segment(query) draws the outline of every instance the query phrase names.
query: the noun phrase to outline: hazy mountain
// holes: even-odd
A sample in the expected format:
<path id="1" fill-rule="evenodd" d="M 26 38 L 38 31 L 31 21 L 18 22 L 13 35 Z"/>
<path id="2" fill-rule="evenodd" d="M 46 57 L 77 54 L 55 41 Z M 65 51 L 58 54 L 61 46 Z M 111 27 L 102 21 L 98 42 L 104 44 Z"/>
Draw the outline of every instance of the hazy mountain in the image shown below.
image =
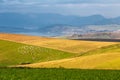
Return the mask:
<path id="1" fill-rule="evenodd" d="M 97 32 L 93 33 L 81 34 L 74 34 L 70 36 L 66 36 L 66 38 L 73 39 L 120 39 L 120 32 L 115 31 L 113 32 Z"/>
<path id="2" fill-rule="evenodd" d="M 56 14 L 46 14 L 48 13 L 44 14 L 40 13 L 41 14 L 28 14 L 12 13 L 0 13 L 0 26 L 12 26 L 16 27 L 14 26 L 19 27 L 34 26 L 42 27 L 47 26 L 58 24 L 70 25 L 75 26 L 79 26 L 94 25 L 99 25 L 104 24 L 102 25 L 109 24 L 120 24 L 120 17 L 116 18 L 114 18 L 108 19 L 100 15 L 94 15 L 85 17 L 75 16 L 67 16 Z"/>
<path id="3" fill-rule="evenodd" d="M 9 33 L 14 32 L 12 33 L 17 32 L 34 32 L 47 34 L 50 35 L 48 34 L 57 35 L 67 34 L 80 33 L 85 33 L 89 31 L 94 31 L 92 32 L 97 31 L 92 28 L 93 27 L 98 29 L 102 27 L 101 26 L 105 25 L 104 27 L 106 27 L 106 25 L 110 25 L 112 24 L 113 28 L 115 23 L 115 25 L 120 25 L 120 17 L 114 18 L 106 18 L 100 15 L 95 15 L 83 17 L 77 16 L 68 16 L 57 14 L 42 13 L 36 14 L 28 14 L 12 13 L 0 13 L 0 32 L 11 32 Z M 106 28 L 109 29 L 109 26 Z M 92 25 L 92 27 L 89 26 Z M 94 24 L 95 26 L 95 27 L 93 26 Z M 103 29 L 102 31 L 104 31 Z"/>

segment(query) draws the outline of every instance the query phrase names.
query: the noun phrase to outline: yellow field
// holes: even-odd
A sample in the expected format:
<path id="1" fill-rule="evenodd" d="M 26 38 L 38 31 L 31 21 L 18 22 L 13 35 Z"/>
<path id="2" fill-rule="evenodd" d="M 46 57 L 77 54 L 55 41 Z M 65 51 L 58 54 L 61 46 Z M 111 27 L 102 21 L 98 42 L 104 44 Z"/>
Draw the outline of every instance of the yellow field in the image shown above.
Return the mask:
<path id="1" fill-rule="evenodd" d="M 13 41 L 18 42 L 30 41 L 39 40 L 43 40 L 52 39 L 50 38 L 43 37 L 31 36 L 26 35 L 14 34 L 10 34 L 4 33 L 0 33 L 0 39 L 5 40 Z"/>
<path id="2" fill-rule="evenodd" d="M 61 67 L 66 68 L 72 68 L 87 69 L 120 69 L 120 44 L 116 44 L 114 45 L 102 48 L 97 49 L 93 51 L 87 52 L 86 55 L 85 55 L 78 57 L 74 58 L 66 59 L 59 60 L 46 62 L 38 63 L 31 64 L 27 65 L 22 65 L 22 67 L 26 67 L 39 68 L 57 68 Z"/>
<path id="3" fill-rule="evenodd" d="M 120 69 L 120 44 L 117 42 L 103 42 L 91 41 L 73 40 L 62 39 L 52 38 L 41 37 L 33 36 L 22 35 L 12 34 L 0 34 L 0 39 L 5 40 L 13 41 L 27 44 L 40 46 L 42 47 L 46 47 L 61 50 L 74 53 L 78 53 L 80 54 L 85 53 L 86 55 L 81 56 L 73 58 L 67 59 L 57 60 L 53 61 L 43 62 L 39 63 L 39 60 L 38 63 L 24 65 L 20 65 L 17 67 L 24 67 L 41 68 L 56 68 L 60 67 L 67 68 L 71 68 L 88 69 Z"/>
<path id="4" fill-rule="evenodd" d="M 66 68 L 72 68 L 87 69 L 120 69 L 120 62 L 119 64 L 120 60 L 120 53 L 111 53 L 107 54 L 99 54 L 87 56 L 84 56 L 75 58 L 67 59 L 52 61 L 47 62 L 37 63 L 26 65 L 18 66 L 20 67 L 24 67 L 39 68 L 57 68 L 61 67 Z"/>
<path id="5" fill-rule="evenodd" d="M 44 47 L 55 49 L 56 49 L 69 52 L 78 53 L 82 53 L 87 52 L 87 51 L 96 49 L 102 47 L 111 45 L 116 44 L 118 43 L 114 42 L 104 42 L 86 41 L 78 40 L 80 41 L 75 40 L 59 39 L 53 38 L 39 37 L 22 35 L 12 34 L 0 34 L 0 39 L 13 41 L 18 42 L 24 43 L 26 44 L 35 45 L 39 46 Z"/>

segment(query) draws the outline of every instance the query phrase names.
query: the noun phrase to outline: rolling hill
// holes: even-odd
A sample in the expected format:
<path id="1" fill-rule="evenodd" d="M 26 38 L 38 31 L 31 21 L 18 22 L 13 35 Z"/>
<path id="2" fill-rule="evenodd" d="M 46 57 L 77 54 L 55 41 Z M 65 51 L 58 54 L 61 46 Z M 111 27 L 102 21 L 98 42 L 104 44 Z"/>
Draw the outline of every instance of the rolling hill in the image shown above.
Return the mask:
<path id="1" fill-rule="evenodd" d="M 120 62 L 119 64 L 120 60 L 120 44 L 115 45 L 109 46 L 102 48 L 86 53 L 86 55 L 82 55 L 84 56 L 68 59 L 59 60 L 51 61 L 47 62 L 39 63 L 30 64 L 22 66 L 20 67 L 25 67 L 40 68 L 60 68 L 58 67 L 67 68 L 72 68 L 87 69 L 120 69 Z"/>
<path id="2" fill-rule="evenodd" d="M 0 40 L 0 67 L 4 67 L 13 65 L 24 64 L 28 64 L 32 63 L 37 62 L 49 61 L 54 60 L 66 58 L 74 57 L 77 55 L 72 53 L 71 53 L 58 50 L 52 49 L 41 47 L 29 45 L 24 44 L 20 43 L 13 42 L 4 40 Z"/>
<path id="3" fill-rule="evenodd" d="M 23 35 L 13 34 L 5 34 L 1 33 L 0 35 L 0 39 L 5 40 L 13 41 L 27 44 L 38 46 L 50 48 L 64 51 L 69 52 L 75 53 L 79 53 L 79 54 L 92 50 L 96 50 L 94 49 L 100 48 L 105 46 L 114 45 L 112 44 L 117 44 L 117 42 L 105 42 L 93 41 L 89 41 L 75 40 L 61 39 L 53 38 L 39 37 Z"/>
<path id="4" fill-rule="evenodd" d="M 73 40 L 62 39 L 52 38 L 42 37 L 32 36 L 13 34 L 9 34 L 1 33 L 0 36 L 0 45 L 3 45 L 1 46 L 0 47 L 0 58 L 0 67 L 16 65 L 19 65 L 16 67 L 23 67 L 42 68 L 52 68 L 57 67 L 57 68 L 61 67 L 66 68 L 71 68 L 90 69 L 119 69 L 120 65 L 118 62 L 120 61 L 119 57 L 120 59 L 120 46 L 119 42 L 109 42 L 91 41 Z"/>

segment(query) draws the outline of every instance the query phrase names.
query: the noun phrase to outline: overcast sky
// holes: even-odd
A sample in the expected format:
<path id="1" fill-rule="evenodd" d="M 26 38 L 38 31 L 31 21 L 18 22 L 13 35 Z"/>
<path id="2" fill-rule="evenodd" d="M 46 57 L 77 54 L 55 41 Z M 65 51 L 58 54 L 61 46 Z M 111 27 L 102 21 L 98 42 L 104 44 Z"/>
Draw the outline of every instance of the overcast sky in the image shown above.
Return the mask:
<path id="1" fill-rule="evenodd" d="M 28 13 L 57 13 L 65 15 L 70 15 L 87 16 L 97 14 L 104 15 L 102 16 L 109 17 L 115 17 L 120 16 L 120 0 L 0 0 L 0 12 L 11 12 Z"/>

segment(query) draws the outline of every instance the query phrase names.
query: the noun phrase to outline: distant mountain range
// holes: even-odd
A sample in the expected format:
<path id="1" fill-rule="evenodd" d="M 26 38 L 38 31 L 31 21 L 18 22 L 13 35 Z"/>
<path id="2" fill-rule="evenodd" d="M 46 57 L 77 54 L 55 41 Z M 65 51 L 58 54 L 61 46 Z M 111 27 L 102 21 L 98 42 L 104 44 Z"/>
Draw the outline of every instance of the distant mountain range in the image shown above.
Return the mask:
<path id="1" fill-rule="evenodd" d="M 114 18 L 106 18 L 100 15 L 94 15 L 85 17 L 75 16 L 68 16 L 57 14 L 45 13 L 33 14 L 29 14 L 13 13 L 0 13 L 0 32 L 4 32 L 17 33 L 30 33 L 32 32 L 45 34 L 49 35 L 50 34 L 54 36 L 59 35 L 64 35 L 77 33 L 81 34 L 89 32 L 103 31 L 101 32 L 108 31 L 116 31 L 113 29 L 119 29 L 120 21 L 120 17 Z M 112 25 L 112 30 L 111 28 Z"/>
<path id="2" fill-rule="evenodd" d="M 101 39 L 120 39 L 120 31 L 115 31 L 113 32 L 101 32 L 93 33 L 79 34 L 74 34 L 70 36 L 66 36 L 66 38 L 73 39 L 89 39 L 87 40 L 94 39 L 98 39 L 96 40 Z"/>
<path id="3" fill-rule="evenodd" d="M 66 25 L 79 26 L 94 25 L 104 25 L 108 24 L 106 25 L 111 24 L 120 24 L 120 17 L 114 18 L 106 18 L 100 15 L 94 15 L 85 17 L 75 16 L 68 16 L 57 14 L 42 13 L 36 14 L 28 14 L 12 13 L 0 13 L 0 26 L 12 26 L 16 27 L 14 26 L 19 27 L 32 27 L 36 26 L 38 27 L 42 27 L 58 24 Z"/>

